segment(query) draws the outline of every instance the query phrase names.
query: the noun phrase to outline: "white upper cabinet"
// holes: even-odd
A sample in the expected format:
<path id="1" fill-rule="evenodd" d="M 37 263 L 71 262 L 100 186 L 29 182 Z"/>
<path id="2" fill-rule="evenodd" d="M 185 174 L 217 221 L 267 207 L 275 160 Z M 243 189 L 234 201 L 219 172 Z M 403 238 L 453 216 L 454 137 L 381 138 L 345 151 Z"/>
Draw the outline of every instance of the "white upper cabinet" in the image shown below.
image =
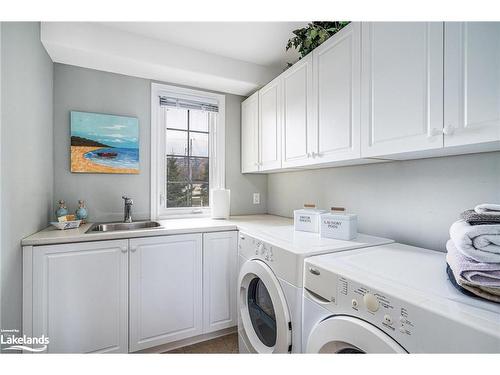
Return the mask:
<path id="1" fill-rule="evenodd" d="M 49 338 L 48 353 L 128 353 L 128 240 L 117 240 L 115 241 L 99 241 L 86 243 L 40 246 L 33 252 L 32 285 L 32 337 L 44 335 Z"/>
<path id="2" fill-rule="evenodd" d="M 496 141 L 500 141 L 500 23 L 496 22 L 445 23 L 445 89 L 444 93 L 445 101 L 444 111 L 445 123 L 445 147 L 475 144 Z"/>
<path id="3" fill-rule="evenodd" d="M 370 22 L 362 24 L 362 111 L 361 115 L 362 157 L 373 157 L 443 148 L 443 23 L 405 22 Z"/>
<path id="4" fill-rule="evenodd" d="M 313 117 L 315 121 L 315 131 L 311 132 L 313 144 L 313 158 L 318 162 L 332 162 L 360 157 L 360 87 L 361 65 L 361 23 L 351 23 L 342 30 L 313 51 L 313 76 L 314 102 Z"/>
<path id="5" fill-rule="evenodd" d="M 282 74 L 283 86 L 283 152 L 282 150 L 283 167 L 288 167 L 301 166 L 312 162 L 312 153 L 316 148 L 316 130 L 314 124 L 314 115 L 312 111 L 313 81 L 312 53 L 300 60 Z"/>
<path id="6" fill-rule="evenodd" d="M 281 77 L 276 78 L 259 91 L 259 169 L 261 171 L 273 170 L 281 168 L 281 130 L 282 112 L 281 99 L 282 101 L 281 84 Z"/>
<path id="7" fill-rule="evenodd" d="M 130 351 L 132 352 L 183 339 L 201 334 L 203 326 L 202 311 L 202 234 L 190 234 L 130 239 L 130 274 L 129 278 L 130 320 L 129 334 L 130 338 Z"/>
<path id="8" fill-rule="evenodd" d="M 203 238 L 203 284 L 204 328 L 203 332 L 207 333 L 235 326 L 237 325 L 237 319 L 236 300 L 238 291 L 236 282 L 237 276 L 237 255 L 238 251 L 237 244 L 237 231 L 228 231 L 226 232 L 204 233 Z"/>
<path id="9" fill-rule="evenodd" d="M 259 168 L 259 142 L 258 135 L 259 119 L 258 100 L 259 94 L 256 92 L 244 101 L 241 106 L 241 167 L 242 174 L 243 173 L 257 172 Z"/>

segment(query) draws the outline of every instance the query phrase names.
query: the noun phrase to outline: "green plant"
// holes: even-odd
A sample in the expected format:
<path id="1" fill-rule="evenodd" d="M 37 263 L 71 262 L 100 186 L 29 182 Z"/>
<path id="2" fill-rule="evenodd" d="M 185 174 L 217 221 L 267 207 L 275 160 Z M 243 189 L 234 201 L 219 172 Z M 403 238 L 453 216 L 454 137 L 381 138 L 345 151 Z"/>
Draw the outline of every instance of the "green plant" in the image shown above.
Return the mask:
<path id="1" fill-rule="evenodd" d="M 347 21 L 336 21 L 332 22 L 326 21 L 313 21 L 303 28 L 294 30 L 293 33 L 295 36 L 289 39 L 286 46 L 287 51 L 292 47 L 298 50 L 298 51 L 303 58 L 314 49 L 320 45 L 330 37 L 335 34 L 351 22 Z"/>

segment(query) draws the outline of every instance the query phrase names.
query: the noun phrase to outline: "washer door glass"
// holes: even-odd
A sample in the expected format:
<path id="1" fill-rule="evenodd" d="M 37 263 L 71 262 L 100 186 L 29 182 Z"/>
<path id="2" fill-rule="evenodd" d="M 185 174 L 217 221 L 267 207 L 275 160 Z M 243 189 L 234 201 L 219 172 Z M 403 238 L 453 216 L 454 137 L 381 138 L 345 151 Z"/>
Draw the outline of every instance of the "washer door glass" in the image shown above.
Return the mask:
<path id="1" fill-rule="evenodd" d="M 266 346 L 271 347 L 275 346 L 277 333 L 276 324 L 276 317 L 272 301 L 268 291 L 261 279 L 257 277 L 250 282 L 248 289 L 248 306 L 251 323 L 258 337 Z"/>

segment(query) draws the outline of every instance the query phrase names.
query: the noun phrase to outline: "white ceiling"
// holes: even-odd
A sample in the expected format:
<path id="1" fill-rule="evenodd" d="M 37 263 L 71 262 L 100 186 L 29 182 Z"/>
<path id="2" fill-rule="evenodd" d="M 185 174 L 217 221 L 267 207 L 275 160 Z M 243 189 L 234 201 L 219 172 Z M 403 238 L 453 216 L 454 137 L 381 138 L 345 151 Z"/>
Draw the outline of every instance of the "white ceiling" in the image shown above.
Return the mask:
<path id="1" fill-rule="evenodd" d="M 293 30 L 304 26 L 307 22 L 100 22 L 101 25 L 142 36 L 199 50 L 205 52 L 260 65 L 274 68 L 286 66 L 286 62 L 295 62 L 298 58 L 298 54 L 294 51 L 285 52 L 286 43 L 292 35 Z"/>

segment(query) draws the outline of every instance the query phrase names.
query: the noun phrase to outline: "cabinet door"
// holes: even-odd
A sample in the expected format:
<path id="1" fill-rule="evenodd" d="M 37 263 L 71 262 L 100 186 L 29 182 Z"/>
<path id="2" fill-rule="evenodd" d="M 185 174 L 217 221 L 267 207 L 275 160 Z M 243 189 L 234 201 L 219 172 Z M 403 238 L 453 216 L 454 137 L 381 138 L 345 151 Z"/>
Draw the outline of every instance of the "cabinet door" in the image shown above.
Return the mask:
<path id="1" fill-rule="evenodd" d="M 129 282 L 130 294 L 130 351 L 136 351 L 197 335 L 202 333 L 202 234 L 190 234 L 134 239 L 130 239 L 130 278 Z"/>
<path id="2" fill-rule="evenodd" d="M 33 336 L 38 337 L 44 335 L 50 339 L 47 352 L 52 353 L 128 353 L 128 245 L 127 240 L 120 240 L 46 246 L 41 246 L 34 249 L 33 262 Z"/>
<path id="3" fill-rule="evenodd" d="M 371 22 L 362 24 L 362 123 L 361 128 L 362 136 L 362 157 L 374 157 L 409 152 L 443 148 L 443 23 L 405 22 Z"/>
<path id="4" fill-rule="evenodd" d="M 225 232 L 209 233 L 204 234 L 203 255 L 203 283 L 204 329 L 204 333 L 215 331 L 237 325 L 237 314 L 236 307 L 237 287 L 236 283 L 237 273 L 237 231 L 229 231 Z"/>
<path id="5" fill-rule="evenodd" d="M 241 168 L 243 173 L 257 172 L 259 167 L 258 130 L 259 119 L 258 108 L 258 91 L 244 101 L 241 106 L 241 114 L 242 118 L 241 127 Z"/>
<path id="6" fill-rule="evenodd" d="M 306 165 L 312 163 L 312 152 L 316 150 L 316 129 L 314 125 L 312 102 L 313 89 L 312 88 L 312 54 L 310 54 L 299 61 L 282 74 L 283 84 L 283 144 L 282 161 L 283 167 L 290 167 Z"/>
<path id="7" fill-rule="evenodd" d="M 360 109 L 361 47 L 361 28 L 360 23 L 352 23 L 313 51 L 313 60 L 315 108 L 317 112 L 317 136 L 315 140 L 317 151 L 314 155 L 318 162 L 330 162 L 356 158 L 360 158 Z"/>
<path id="8" fill-rule="evenodd" d="M 445 23 L 445 125 L 445 147 L 496 141 L 500 141 L 500 22 L 461 22 L 461 23 Z"/>
<path id="9" fill-rule="evenodd" d="M 282 116 L 281 97 L 281 76 L 268 84 L 259 91 L 259 136 L 260 170 L 263 171 L 281 168 L 281 114 Z"/>

